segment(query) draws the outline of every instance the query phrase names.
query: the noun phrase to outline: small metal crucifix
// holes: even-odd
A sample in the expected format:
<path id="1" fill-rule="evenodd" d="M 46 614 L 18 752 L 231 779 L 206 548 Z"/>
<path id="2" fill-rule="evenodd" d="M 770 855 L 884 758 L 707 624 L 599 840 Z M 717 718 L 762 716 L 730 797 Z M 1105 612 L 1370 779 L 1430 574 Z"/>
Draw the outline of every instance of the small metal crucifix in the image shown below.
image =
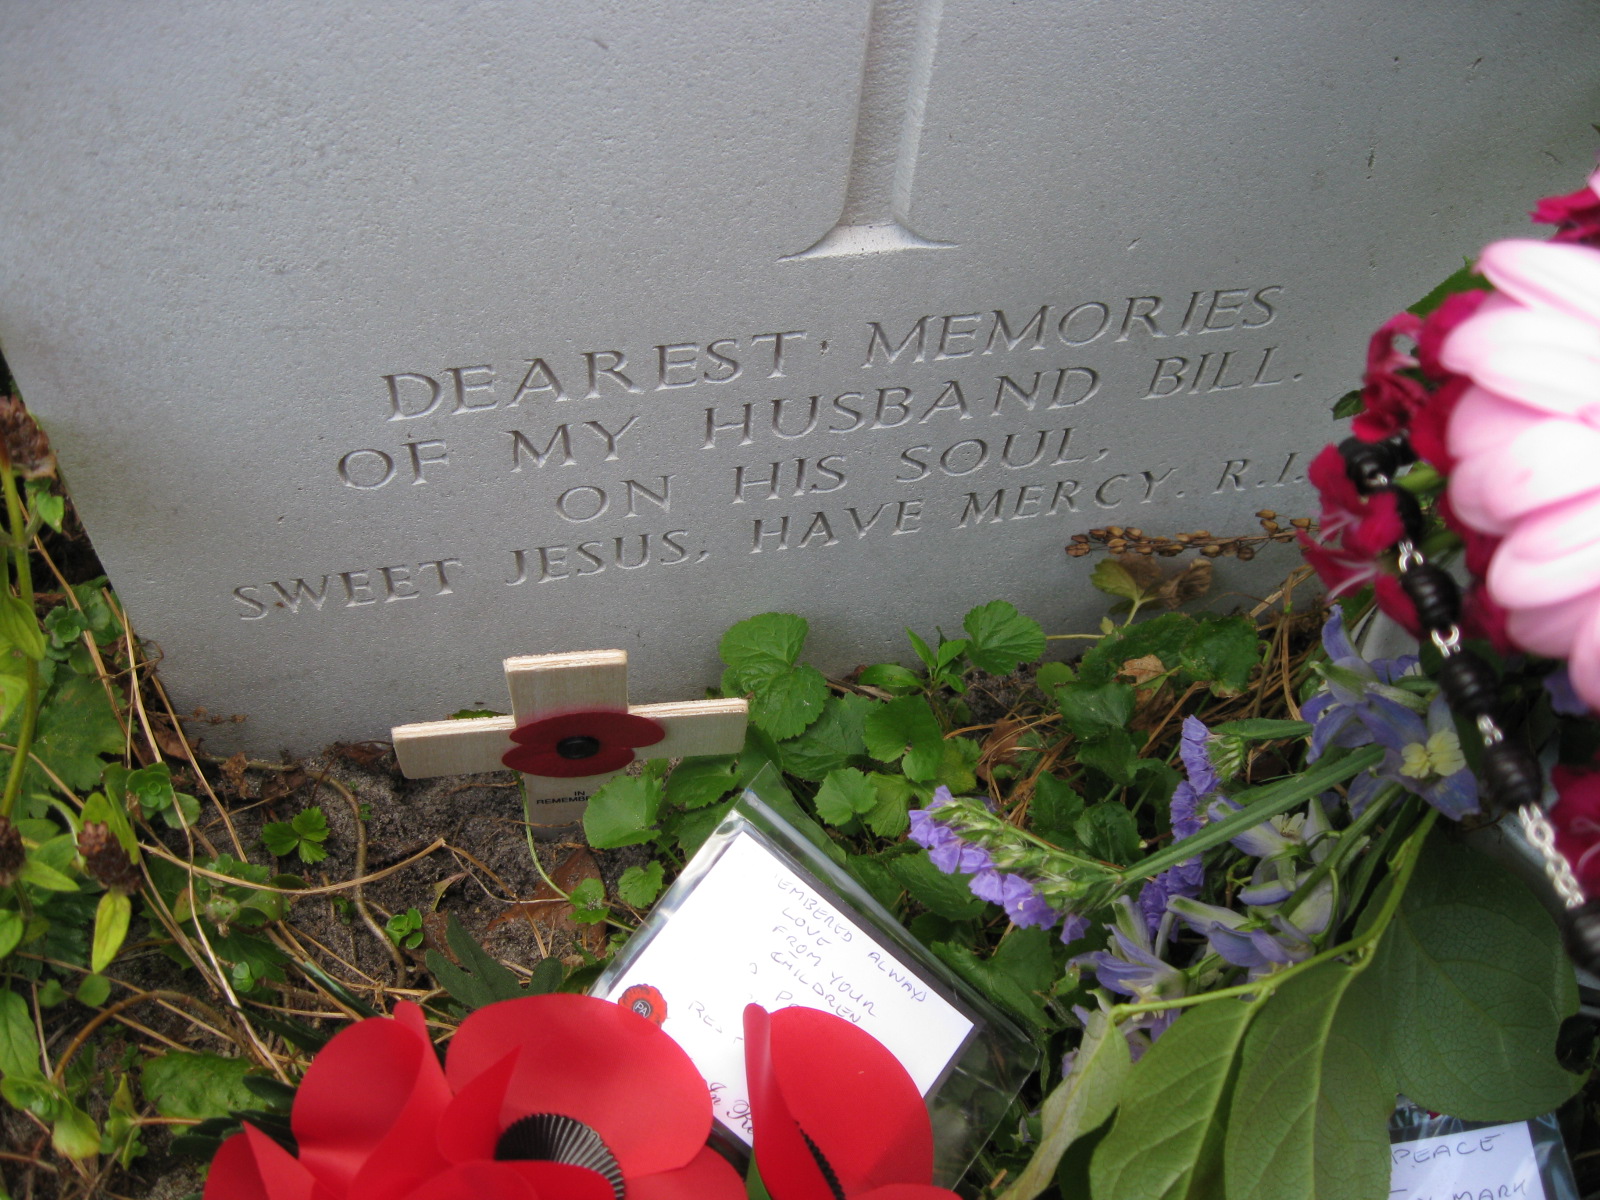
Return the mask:
<path id="1" fill-rule="evenodd" d="M 564 826 L 580 820 L 589 797 L 636 758 L 636 749 L 658 758 L 737 753 L 744 741 L 748 705 L 744 699 L 722 699 L 629 706 L 626 651 L 609 650 L 506 658 L 504 662 L 513 715 L 426 722 L 394 727 L 392 737 L 401 772 L 410 779 L 511 769 L 523 773 L 531 819 L 541 826 Z"/>

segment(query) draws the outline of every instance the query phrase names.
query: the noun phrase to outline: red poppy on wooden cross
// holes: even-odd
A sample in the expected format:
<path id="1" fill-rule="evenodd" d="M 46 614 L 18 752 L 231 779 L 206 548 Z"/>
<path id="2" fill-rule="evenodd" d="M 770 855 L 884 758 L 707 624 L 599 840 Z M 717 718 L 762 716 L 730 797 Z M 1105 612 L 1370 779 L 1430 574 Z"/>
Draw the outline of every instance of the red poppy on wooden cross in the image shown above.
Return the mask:
<path id="1" fill-rule="evenodd" d="M 742 699 L 722 699 L 629 706 L 626 651 L 611 650 L 516 657 L 504 661 L 513 715 L 427 722 L 394 727 L 391 734 L 402 774 L 416 778 L 512 769 L 523 773 L 531 813 L 540 825 L 567 825 L 579 819 L 590 796 L 646 750 L 646 757 L 663 758 L 736 753 L 743 747 L 748 704 Z"/>

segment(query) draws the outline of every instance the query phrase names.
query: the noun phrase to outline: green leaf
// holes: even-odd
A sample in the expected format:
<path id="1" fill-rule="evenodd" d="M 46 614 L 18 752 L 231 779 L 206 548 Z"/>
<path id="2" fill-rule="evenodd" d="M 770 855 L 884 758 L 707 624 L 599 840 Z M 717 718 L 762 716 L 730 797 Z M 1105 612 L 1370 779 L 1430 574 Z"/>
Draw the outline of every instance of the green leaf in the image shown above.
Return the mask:
<path id="1" fill-rule="evenodd" d="M 862 772 L 854 768 L 842 768 L 830 772 L 817 792 L 815 803 L 818 815 L 831 825 L 843 825 L 873 809 L 879 800 L 877 790 L 871 780 Z"/>
<path id="2" fill-rule="evenodd" d="M 1127 1041 L 1102 1010 L 1091 1013 L 1070 1074 L 1046 1097 L 1041 1114 L 1041 1138 L 1030 1162 L 997 1200 L 1033 1200 L 1054 1182 L 1057 1166 L 1068 1147 L 1104 1122 L 1116 1108 L 1132 1068 Z"/>
<path id="3" fill-rule="evenodd" d="M 1116 784 L 1123 785 L 1132 781 L 1138 762 L 1138 748 L 1127 730 L 1117 729 L 1082 743 L 1078 750 L 1078 758 L 1081 763 L 1101 772 Z"/>
<path id="4" fill-rule="evenodd" d="M 1410 884 L 1368 970 L 1387 1005 L 1384 1058 L 1394 1069 L 1398 1089 L 1422 1106 L 1467 1120 L 1500 1122 L 1520 1120 L 1557 1108 L 1583 1081 L 1558 1066 L 1553 1051 L 1561 1022 L 1577 1010 L 1576 982 L 1553 919 L 1523 883 L 1490 860 L 1436 833 L 1429 839 Z"/>
<path id="5" fill-rule="evenodd" d="M 500 1000 L 510 999 L 524 994 L 516 975 L 487 952 L 462 928 L 454 913 L 448 916 L 446 927 L 446 943 L 461 965 L 457 965 L 436 950 L 428 949 L 424 956 L 426 966 L 440 986 L 470 1011 Z"/>
<path id="6" fill-rule="evenodd" d="M 1148 1050 L 1130 1074 L 1115 1122 L 1095 1153 L 1090 1169 L 1095 1200 L 1212 1200 L 1223 1195 L 1218 1171 L 1224 1117 L 1222 1103 L 1236 1053 L 1253 1014 L 1252 1006 L 1234 999 L 1205 1002 L 1184 1013 Z"/>
<path id="7" fill-rule="evenodd" d="M 673 821 L 670 830 L 671 838 L 675 840 L 681 854 L 686 858 L 691 857 L 718 826 L 737 802 L 735 798 L 711 806 L 682 814 Z"/>
<path id="8" fill-rule="evenodd" d="M 1055 691 L 1058 707 L 1070 731 L 1080 739 L 1093 739 L 1117 732 L 1123 732 L 1132 716 L 1135 701 L 1133 689 L 1128 684 L 1119 682 L 1095 683 L 1079 681 L 1063 685 Z"/>
<path id="9" fill-rule="evenodd" d="M 750 721 L 776 739 L 792 738 L 800 734 L 821 715 L 829 694 L 826 678 L 813 667 L 802 665 L 757 680 L 750 689 L 749 716 Z"/>
<path id="10" fill-rule="evenodd" d="M 532 972 L 525 991 L 528 995 L 542 995 L 559 991 L 565 980 L 565 971 L 559 959 L 552 957 L 546 957 L 539 962 Z"/>
<path id="11" fill-rule="evenodd" d="M 683 759 L 667 778 L 665 786 L 665 799 L 668 805 L 685 809 L 701 808 L 720 799 L 736 786 L 735 756 L 705 756 Z"/>
<path id="12" fill-rule="evenodd" d="M 916 901 L 932 912 L 949 920 L 966 920 L 982 915 L 986 907 L 986 902 L 972 895 L 968 887 L 969 875 L 946 875 L 933 865 L 924 850 L 914 854 L 901 854 L 880 859 L 894 877 Z"/>
<path id="13" fill-rule="evenodd" d="M 863 669 L 857 679 L 861 685 L 881 689 L 893 695 L 907 694 L 920 690 L 923 683 L 922 677 L 905 667 L 895 664 L 877 664 Z"/>
<path id="14" fill-rule="evenodd" d="M 1030 812 L 1032 826 L 1037 833 L 1053 840 L 1065 836 L 1072 839 L 1072 831 L 1075 823 L 1084 810 L 1084 799 L 1071 785 L 1056 776 L 1045 773 L 1036 778 Z"/>
<path id="15" fill-rule="evenodd" d="M 100 1131 L 91 1117 L 75 1105 L 69 1102 L 62 1105 L 52 1126 L 52 1147 L 60 1154 L 68 1158 L 80 1160 L 89 1158 L 99 1153 L 101 1141 Z"/>
<path id="16" fill-rule="evenodd" d="M 1089 807 L 1075 823 L 1074 834 L 1087 855 L 1122 866 L 1132 862 L 1139 856 L 1140 842 L 1137 824 L 1132 814 L 1120 803 L 1109 801 Z"/>
<path id="17" fill-rule="evenodd" d="M 664 879 L 664 869 L 662 863 L 653 861 L 647 864 L 631 866 L 624 871 L 617 883 L 617 893 L 622 902 L 636 908 L 644 908 L 653 903 L 662 890 Z"/>
<path id="18" fill-rule="evenodd" d="M 1045 634 L 1037 622 L 1019 613 L 1013 605 L 1003 600 L 996 600 L 968 611 L 963 624 L 971 639 L 965 653 L 970 661 L 981 670 L 997 675 L 1011 674 L 1022 662 L 1032 662 L 1043 654 L 1046 644 Z"/>
<path id="19" fill-rule="evenodd" d="M 719 653 L 722 660 L 741 680 L 740 690 L 747 690 L 757 679 L 784 672 L 797 661 L 809 629 L 808 621 L 793 614 L 765 613 L 737 623 L 725 633 L 719 644 Z"/>
<path id="20" fill-rule="evenodd" d="M 1420 316 L 1426 316 L 1439 307 L 1448 296 L 1455 293 L 1474 290 L 1487 290 L 1487 281 L 1475 271 L 1473 261 L 1467 258 L 1461 266 L 1420 300 L 1406 310 L 1410 313 Z"/>
<path id="21" fill-rule="evenodd" d="M 1332 407 L 1332 417 L 1336 420 L 1340 420 L 1352 418 L 1362 412 L 1364 407 L 1363 395 L 1361 389 L 1354 389 L 1341 396 Z"/>
<path id="22" fill-rule="evenodd" d="M 45 656 L 46 638 L 33 611 L 18 596 L 0 594 L 0 649 L 15 649 L 36 662 Z"/>
<path id="23" fill-rule="evenodd" d="M 0 1075 L 3 1079 L 38 1077 L 41 1073 L 39 1061 L 39 1046 L 28 1002 L 21 994 L 5 988 L 0 993 Z"/>
<path id="24" fill-rule="evenodd" d="M 124 781 L 125 794 L 137 800 L 143 813 L 147 818 L 169 807 L 174 801 L 174 791 L 172 783 L 170 766 L 163 761 L 128 773 Z"/>
<path id="25" fill-rule="evenodd" d="M 570 894 L 574 920 L 583 924 L 599 924 L 609 917 L 609 907 L 606 903 L 604 885 L 600 879 L 590 877 L 583 880 L 575 887 Z"/>
<path id="26" fill-rule="evenodd" d="M 942 732 L 937 720 L 925 700 L 917 695 L 894 699 L 879 706 L 866 719 L 863 730 L 868 753 L 879 761 L 894 762 L 903 759 L 902 768 L 909 778 L 919 781 L 930 780 L 939 768 L 942 758 Z"/>
<path id="27" fill-rule="evenodd" d="M 70 788 L 83 795 L 98 786 L 105 763 L 100 756 L 120 754 L 123 748 L 124 734 L 100 680 L 61 671 L 45 697 L 39 716 L 33 751 Z M 28 794 L 53 795 L 55 786 L 36 764 L 30 764 L 24 785 Z M 10 754 L 0 754 L 0 763 L 9 764 Z"/>
<path id="28" fill-rule="evenodd" d="M 990 964 L 996 971 L 1002 972 L 1020 988 L 1032 994 L 1046 994 L 1061 973 L 1055 967 L 1053 949 L 1057 944 L 1051 932 L 1043 927 L 1014 928 L 1007 934 L 991 957 Z"/>
<path id="29" fill-rule="evenodd" d="M 1211 728 L 1211 732 L 1215 735 L 1240 737 L 1247 741 L 1264 741 L 1288 739 L 1309 736 L 1312 727 L 1308 722 L 1289 720 L 1278 720 L 1262 718 L 1249 718 L 1219 723 Z"/>
<path id="30" fill-rule="evenodd" d="M 877 803 L 865 816 L 865 822 L 872 832 L 883 838 L 899 838 L 909 829 L 909 810 L 911 800 L 915 794 L 912 783 L 902 775 L 893 775 L 874 772 L 869 775 L 877 795 Z"/>
<path id="31" fill-rule="evenodd" d="M 873 700 L 858 695 L 846 695 L 828 699 L 818 719 L 794 739 L 783 743 L 779 746 L 784 772 L 818 783 L 831 771 L 849 764 L 851 759 L 866 754 L 863 730 L 868 713 L 875 707 Z"/>
<path id="32" fill-rule="evenodd" d="M 1134 625 L 1118 628 L 1095 644 L 1078 663 L 1079 679 L 1091 683 L 1110 683 L 1128 660 L 1154 655 L 1169 669 L 1179 666 L 1184 647 L 1195 630 L 1195 620 L 1184 613 L 1166 613 Z"/>
<path id="33" fill-rule="evenodd" d="M 953 736 L 942 740 L 939 765 L 932 782 L 945 786 L 955 795 L 972 793 L 977 787 L 975 769 L 982 755 L 982 744 L 972 739 L 957 736 Z"/>
<path id="34" fill-rule="evenodd" d="M 21 913 L 14 909 L 0 909 L 0 959 L 3 959 L 11 953 L 21 941 L 26 925 Z"/>
<path id="35" fill-rule="evenodd" d="M 1038 998 L 1020 986 L 1005 971 L 997 969 L 987 960 L 980 958 L 971 947 L 959 942 L 934 942 L 930 947 L 938 957 L 981 992 L 1022 1019 L 1035 1030 L 1048 1028 L 1049 1020 Z"/>
<path id="36" fill-rule="evenodd" d="M 170 1052 L 146 1062 L 141 1073 L 141 1087 L 146 1101 L 153 1104 L 162 1116 L 193 1119 L 203 1119 L 226 1116 L 232 1111 L 254 1108 L 253 1096 L 243 1082 L 251 1067 L 250 1061 L 242 1058 L 227 1058 L 207 1052 Z"/>
<path id="37" fill-rule="evenodd" d="M 1358 973 L 1351 967 L 1329 962 L 1288 980 L 1262 1005 L 1244 1040 L 1223 1149 L 1228 1200 L 1357 1200 L 1385 1194 L 1391 1171 L 1386 1119 L 1394 1104 L 1394 1085 L 1378 1072 L 1370 1056 L 1350 1043 L 1350 1028 L 1335 1039 L 1336 1018 L 1346 991 Z"/>
<path id="38" fill-rule="evenodd" d="M 1237 695 L 1247 688 L 1253 670 L 1260 660 L 1261 645 L 1253 623 L 1245 616 L 1205 616 L 1197 619 L 1192 633 L 1183 646 L 1180 658 L 1180 666 L 1194 680 L 1209 683 L 1213 692 L 1222 695 Z"/>
<path id="39" fill-rule="evenodd" d="M 22 882 L 53 892 L 78 892 L 78 885 L 73 879 L 45 862 L 36 854 L 30 854 L 17 875 Z"/>
<path id="40" fill-rule="evenodd" d="M 75 991 L 75 998 L 81 1003 L 92 1008 L 97 1008 L 104 1004 L 109 997 L 111 988 L 111 981 L 102 974 L 89 974 L 82 979 Z"/>
<path id="41" fill-rule="evenodd" d="M 1098 562 L 1091 574 L 1090 581 L 1094 587 L 1109 595 L 1124 598 L 1133 603 L 1140 603 L 1146 595 L 1123 564 L 1114 559 L 1106 558 Z"/>
<path id="42" fill-rule="evenodd" d="M 91 970 L 98 975 L 112 962 L 125 940 L 131 917 L 131 901 L 127 894 L 110 889 L 101 896 L 97 906 L 92 943 Z"/>
<path id="43" fill-rule="evenodd" d="M 931 671 L 937 667 L 937 660 L 933 651 L 921 637 L 908 627 L 905 631 L 914 651 L 925 666 Z"/>
<path id="44" fill-rule="evenodd" d="M 655 836 L 654 826 L 664 790 L 660 781 L 647 775 L 636 776 L 620 775 L 603 785 L 590 799 L 583 818 L 584 829 L 590 845 L 597 848 L 614 848 L 648 842 Z"/>

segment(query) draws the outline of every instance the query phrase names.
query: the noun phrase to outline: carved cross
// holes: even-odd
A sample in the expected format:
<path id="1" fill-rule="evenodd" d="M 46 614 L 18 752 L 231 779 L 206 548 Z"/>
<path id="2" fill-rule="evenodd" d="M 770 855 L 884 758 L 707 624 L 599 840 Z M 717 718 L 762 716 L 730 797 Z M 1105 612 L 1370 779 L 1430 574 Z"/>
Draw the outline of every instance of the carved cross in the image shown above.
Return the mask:
<path id="1" fill-rule="evenodd" d="M 743 746 L 748 704 L 742 699 L 722 699 L 629 706 L 626 651 L 609 650 L 507 658 L 504 662 L 513 715 L 414 723 L 393 728 L 392 737 L 401 772 L 411 779 L 512 769 L 523 773 L 531 820 L 542 826 L 566 826 L 580 819 L 590 796 L 636 758 L 635 750 L 647 750 L 646 757 L 674 757 L 737 753 Z"/>

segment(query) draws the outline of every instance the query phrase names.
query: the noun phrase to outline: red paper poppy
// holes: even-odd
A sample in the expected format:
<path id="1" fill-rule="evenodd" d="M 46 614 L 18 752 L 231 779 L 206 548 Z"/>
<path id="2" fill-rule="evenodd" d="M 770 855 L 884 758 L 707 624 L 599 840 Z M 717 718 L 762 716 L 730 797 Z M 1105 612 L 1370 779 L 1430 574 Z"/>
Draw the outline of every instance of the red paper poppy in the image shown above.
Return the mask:
<path id="1" fill-rule="evenodd" d="M 250 1126 L 220 1148 L 207 1181 L 204 1200 L 598 1200 L 741 1200 L 745 1192 L 737 1171 L 705 1145 L 712 1121 L 709 1091 L 687 1055 L 653 1024 L 615 1004 L 582 995 L 545 995 L 496 1003 L 469 1016 L 456 1033 L 441 1069 L 417 1006 L 400 1003 L 393 1018 L 364 1020 L 338 1034 L 311 1064 L 294 1102 L 290 1120 L 300 1151 L 295 1157 Z"/>
<path id="2" fill-rule="evenodd" d="M 764 1183 L 774 1200 L 952 1200 L 956 1193 L 932 1185 L 933 1144 L 931 1124 L 923 1098 L 909 1074 L 883 1045 L 848 1021 L 818 1010 L 792 1006 L 770 1014 L 755 1004 L 744 1010 L 745 1053 L 755 1155 Z"/>
<path id="3" fill-rule="evenodd" d="M 658 1027 L 662 1027 L 667 1016 L 667 1004 L 660 990 L 648 984 L 636 984 L 627 988 L 618 999 L 617 1003 L 650 1021 Z"/>
<path id="4" fill-rule="evenodd" d="M 529 720 L 510 734 L 515 746 L 501 757 L 505 766 L 525 774 L 560 778 L 594 776 L 622 769 L 635 759 L 635 748 L 653 745 L 664 739 L 667 730 L 658 722 L 629 713 L 626 709 L 594 708 L 549 714 Z"/>

